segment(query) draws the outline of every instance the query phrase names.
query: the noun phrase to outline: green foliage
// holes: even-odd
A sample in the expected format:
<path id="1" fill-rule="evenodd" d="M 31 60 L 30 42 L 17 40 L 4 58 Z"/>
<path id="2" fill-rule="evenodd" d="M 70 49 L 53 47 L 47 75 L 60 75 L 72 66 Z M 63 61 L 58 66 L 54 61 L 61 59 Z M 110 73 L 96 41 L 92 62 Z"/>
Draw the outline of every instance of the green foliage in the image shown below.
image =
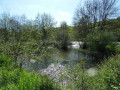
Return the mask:
<path id="1" fill-rule="evenodd" d="M 66 23 L 67 22 L 63 22 L 62 21 L 61 26 L 58 31 L 56 36 L 56 40 L 58 43 L 58 47 L 65 50 L 65 48 L 66 50 L 68 45 L 69 39 L 69 32 L 68 34 L 69 29 Z"/>
<path id="2" fill-rule="evenodd" d="M 120 50 L 120 45 L 116 45 L 115 48 L 117 53 L 118 52 L 119 54 Z"/>
<path id="3" fill-rule="evenodd" d="M 20 73 L 20 78 L 18 82 L 19 82 L 17 88 L 19 90 L 35 90 L 39 89 L 40 83 L 41 85 L 40 81 L 41 81 L 40 77 L 36 75 L 33 73 L 29 73 L 25 71 L 22 71 L 22 73 Z"/>
<path id="4" fill-rule="evenodd" d="M 17 85 L 18 90 L 57 90 L 60 88 L 56 87 L 58 85 L 56 84 L 46 76 L 35 75 L 35 73 L 31 72 L 33 73 L 29 73 L 25 71 L 24 70 L 21 74 L 21 75 L 18 86 Z"/>
<path id="5" fill-rule="evenodd" d="M 113 57 L 108 59 L 108 61 L 103 63 L 103 66 L 102 66 L 100 74 L 105 81 L 104 81 L 106 85 L 107 89 L 109 89 L 109 90 L 113 88 L 113 86 L 116 87 L 120 87 L 119 83 L 120 81 L 119 77 L 120 79 L 120 70 L 119 72 L 120 66 L 120 55 L 117 55 Z"/>
<path id="6" fill-rule="evenodd" d="M 120 55 L 115 55 L 117 56 L 114 56 L 110 58 L 109 59 L 104 61 L 100 67 L 99 65 L 99 71 L 97 75 L 92 79 L 91 78 L 91 83 L 90 88 L 93 90 L 99 89 L 100 90 L 119 90 L 120 88 L 120 84 L 119 86 L 120 78 L 119 80 L 120 76 L 120 70 L 119 72 L 120 66 Z"/>
<path id="7" fill-rule="evenodd" d="M 42 81 L 41 79 L 42 82 L 41 83 L 40 90 L 60 90 L 59 84 L 58 86 L 57 83 L 55 83 L 50 79 L 46 76 L 41 76 Z"/>
<path id="8" fill-rule="evenodd" d="M 83 90 L 87 90 L 89 85 L 87 73 L 86 75 L 86 69 L 83 67 L 87 64 L 85 64 L 85 59 L 86 61 L 85 57 L 82 57 L 81 60 L 81 62 L 77 64 L 72 68 L 70 68 L 65 71 L 68 71 L 64 74 L 66 75 L 63 75 L 65 80 L 67 80 L 71 86 L 72 85 L 74 88 L 72 89 L 74 89 L 77 90 L 75 89 L 80 90 L 78 89 Z"/>
<path id="9" fill-rule="evenodd" d="M 9 84 L 13 84 L 18 83 L 19 78 L 20 74 L 19 76 L 20 71 L 19 73 L 20 70 L 18 69 L 9 70 L 4 67 L 5 68 L 0 68 L 1 72 L 0 70 L 0 88 L 8 86 Z"/>
<path id="10" fill-rule="evenodd" d="M 12 65 L 13 62 L 11 60 L 11 64 L 9 64 L 9 67 L 9 68 L 4 65 L 8 65 L 7 63 L 9 63 L 7 60 L 11 59 L 9 58 L 5 55 L 3 54 L 0 59 L 2 61 L 4 58 L 4 63 L 1 63 L 2 67 L 0 67 L 0 90 L 59 90 L 59 88 L 57 84 L 55 83 L 50 79 L 46 76 L 42 76 L 38 74 L 36 74 L 33 72 L 28 72 L 22 69 L 18 68 L 14 68 Z"/>
<path id="11" fill-rule="evenodd" d="M 118 55 L 110 57 L 109 59 L 105 59 L 104 62 L 100 63 L 102 64 L 97 67 L 99 69 L 95 69 L 97 70 L 97 74 L 93 76 L 89 76 L 86 72 L 86 71 L 85 67 L 83 70 L 80 64 L 79 66 L 79 64 L 74 67 L 73 69 L 69 69 L 67 72 L 67 73 L 66 72 L 68 78 L 65 77 L 66 79 L 67 80 L 72 83 L 71 84 L 72 87 L 69 86 L 65 88 L 69 88 L 71 90 L 79 90 L 77 89 L 86 90 L 119 90 L 120 88 L 120 69 L 119 71 L 120 67 L 120 54 L 118 54 Z M 67 74 L 68 73 L 69 73 L 69 75 Z"/>
<path id="12" fill-rule="evenodd" d="M 113 36 L 115 35 L 111 32 L 105 31 L 96 31 L 87 35 L 87 44 L 90 51 L 94 51 L 99 53 L 103 53 L 106 54 L 104 53 L 112 51 L 107 49 L 109 49 L 109 46 L 111 47 L 111 45 L 114 50 L 114 44 L 116 41 L 116 36 Z M 106 45 L 110 45 L 108 46 Z"/>
<path id="13" fill-rule="evenodd" d="M 10 65 L 11 63 L 11 59 L 9 57 L 2 53 L 0 56 L 0 67 L 5 66 L 6 67 Z"/>
<path id="14" fill-rule="evenodd" d="M 56 84 L 46 76 L 41 76 L 36 74 L 32 72 L 30 73 L 23 70 L 22 71 L 18 69 L 13 70 L 9 71 L 7 69 L 3 69 L 2 71 L 1 69 L 0 76 L 0 88 L 2 88 L 6 90 L 10 90 L 8 89 L 13 90 L 57 90 L 60 89 L 56 86 L 58 85 Z"/>

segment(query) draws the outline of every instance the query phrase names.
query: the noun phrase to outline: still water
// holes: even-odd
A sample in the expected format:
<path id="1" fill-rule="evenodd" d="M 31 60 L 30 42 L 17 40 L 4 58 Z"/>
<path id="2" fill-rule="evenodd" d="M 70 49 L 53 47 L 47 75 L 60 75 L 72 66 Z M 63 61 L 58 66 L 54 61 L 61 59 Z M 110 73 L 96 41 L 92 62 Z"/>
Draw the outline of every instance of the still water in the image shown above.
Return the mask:
<path id="1" fill-rule="evenodd" d="M 25 60 L 23 64 L 23 68 L 29 70 L 35 70 L 35 71 L 47 68 L 51 63 L 55 64 L 59 64 L 58 63 L 62 65 L 67 66 L 73 67 L 75 64 L 80 63 L 82 57 L 86 58 L 85 59 L 86 65 L 86 67 L 88 67 L 92 66 L 92 59 L 93 61 L 92 57 L 89 56 L 80 52 L 79 51 L 79 47 L 80 49 L 78 42 L 77 44 L 75 43 L 76 44 L 72 43 L 74 44 L 70 45 L 68 50 L 66 51 L 61 50 L 57 49 L 54 50 L 54 52 L 52 52 L 50 56 L 53 58 L 49 59 L 49 58 L 42 61 L 38 61 L 31 59 L 29 60 L 31 61 Z"/>

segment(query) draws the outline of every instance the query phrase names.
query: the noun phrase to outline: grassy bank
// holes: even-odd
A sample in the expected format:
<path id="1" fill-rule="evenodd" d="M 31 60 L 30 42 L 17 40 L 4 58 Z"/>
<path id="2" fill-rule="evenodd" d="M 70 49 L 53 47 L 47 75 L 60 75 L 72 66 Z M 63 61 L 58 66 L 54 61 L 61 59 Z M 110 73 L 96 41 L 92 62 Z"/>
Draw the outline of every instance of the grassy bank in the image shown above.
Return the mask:
<path id="1" fill-rule="evenodd" d="M 69 74 L 70 74 L 68 79 L 66 80 L 69 80 L 71 84 L 68 85 L 67 89 L 74 90 L 79 90 L 77 89 L 84 90 L 120 90 L 120 54 L 117 54 L 119 55 L 109 57 L 109 59 L 105 59 L 102 63 L 98 65 L 96 71 L 97 69 L 97 74 L 92 76 L 90 76 L 85 73 L 87 70 L 82 68 L 81 65 L 77 65 L 76 67 L 71 70 L 68 70 Z"/>
<path id="2" fill-rule="evenodd" d="M 46 76 L 42 76 L 38 74 L 36 74 L 33 72 L 28 72 L 23 69 L 16 67 L 14 63 L 10 58 L 3 54 L 1 54 L 0 57 L 0 90 L 59 90 L 59 88 L 57 84 L 55 83 L 50 79 Z"/>

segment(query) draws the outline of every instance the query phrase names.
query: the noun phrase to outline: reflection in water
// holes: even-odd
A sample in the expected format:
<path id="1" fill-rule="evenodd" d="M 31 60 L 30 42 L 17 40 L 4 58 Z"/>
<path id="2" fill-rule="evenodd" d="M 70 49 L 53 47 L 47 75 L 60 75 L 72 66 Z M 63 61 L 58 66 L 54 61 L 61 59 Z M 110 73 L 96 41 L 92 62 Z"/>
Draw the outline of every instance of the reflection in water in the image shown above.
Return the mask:
<path id="1" fill-rule="evenodd" d="M 52 63 L 56 64 L 59 63 L 63 65 L 69 66 L 68 65 L 71 67 L 78 63 L 80 63 L 81 59 L 81 57 L 85 57 L 86 61 L 86 66 L 88 67 L 92 65 L 92 58 L 90 56 L 83 54 L 80 52 L 78 51 L 80 50 L 72 48 L 67 51 L 64 51 L 57 49 L 54 50 L 54 53 L 51 53 L 51 57 L 52 57 L 54 58 L 50 59 L 49 58 L 42 61 L 42 62 L 40 61 L 36 61 L 32 63 L 29 63 L 28 61 L 28 65 L 26 64 L 27 65 L 23 65 L 23 67 L 28 69 L 31 70 L 36 70 L 34 71 L 40 70 L 46 68 Z"/>
<path id="2" fill-rule="evenodd" d="M 81 57 L 85 57 L 86 59 L 86 64 L 87 64 L 91 65 L 92 63 L 92 57 L 89 56 L 81 53 L 81 52 L 78 51 L 78 49 L 69 49 L 68 51 L 56 50 L 53 55 L 54 59 L 54 61 L 53 59 L 54 63 L 68 64 L 71 65 L 73 64 L 73 65 L 77 63 L 80 63 L 81 59 Z M 70 64 L 70 63 L 71 63 L 72 64 Z"/>

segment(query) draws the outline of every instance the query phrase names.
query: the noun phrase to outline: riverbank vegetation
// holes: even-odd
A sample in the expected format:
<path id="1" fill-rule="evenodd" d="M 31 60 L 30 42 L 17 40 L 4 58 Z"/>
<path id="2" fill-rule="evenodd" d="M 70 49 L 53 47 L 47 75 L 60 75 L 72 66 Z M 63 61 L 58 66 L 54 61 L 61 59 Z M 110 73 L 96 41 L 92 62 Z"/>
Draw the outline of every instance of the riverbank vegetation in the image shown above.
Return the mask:
<path id="1" fill-rule="evenodd" d="M 78 89 L 83 90 L 119 90 L 120 88 L 120 82 L 119 84 L 120 80 L 119 77 L 120 73 L 119 68 L 120 70 L 120 56 L 118 53 L 117 55 L 109 57 L 109 59 L 105 59 L 103 60 L 105 61 L 100 64 L 92 68 L 95 68 L 92 70 L 96 70 L 97 72 L 91 76 L 87 71 L 87 69 L 83 68 L 83 65 L 85 65 L 85 62 L 81 62 L 81 63 L 76 65 L 75 68 L 67 70 L 68 74 L 64 76 L 65 78 L 68 82 L 69 83 L 67 87 L 66 86 L 66 90 L 67 88 L 71 90 L 80 90 Z"/>
<path id="2" fill-rule="evenodd" d="M 29 20 L 25 15 L 21 16 L 13 16 L 8 13 L 4 13 L 0 15 L 0 89 L 3 90 L 59 90 L 62 88 L 58 84 L 53 81 L 47 76 L 43 76 L 39 74 L 34 71 L 33 72 L 29 72 L 23 69 L 24 60 L 28 60 L 33 59 L 40 61 L 45 61 L 49 59 L 55 59 L 51 55 L 56 49 L 66 51 L 70 48 L 68 48 L 72 41 L 82 42 L 84 44 L 80 44 L 80 48 L 77 51 L 93 57 L 93 63 L 95 63 L 97 74 L 93 76 L 89 76 L 87 73 L 87 68 L 85 68 L 85 64 L 86 58 L 84 57 L 80 57 L 80 63 L 73 68 L 66 69 L 69 75 L 68 81 L 69 79 L 70 85 L 66 88 L 76 90 L 80 89 L 81 90 L 120 90 L 120 82 L 119 78 L 120 74 L 119 70 L 120 68 L 120 54 L 119 56 L 120 50 L 120 17 L 111 18 L 117 13 L 119 7 L 115 6 L 116 0 L 86 0 L 83 6 L 79 6 L 76 10 L 73 22 L 74 26 L 68 26 L 65 21 L 61 22 L 60 26 L 58 27 L 55 26 L 56 23 L 51 15 L 45 13 L 36 15 L 36 18 L 33 20 Z M 22 57 L 22 59 L 19 63 L 19 57 Z"/>
<path id="3" fill-rule="evenodd" d="M 46 76 L 43 76 L 39 74 L 37 74 L 34 72 L 28 72 L 21 68 L 19 68 L 19 63 L 15 68 L 14 64 L 15 64 L 13 60 L 10 59 L 7 55 L 3 54 L 1 54 L 0 57 L 0 90 L 59 90 L 59 86 Z"/>

